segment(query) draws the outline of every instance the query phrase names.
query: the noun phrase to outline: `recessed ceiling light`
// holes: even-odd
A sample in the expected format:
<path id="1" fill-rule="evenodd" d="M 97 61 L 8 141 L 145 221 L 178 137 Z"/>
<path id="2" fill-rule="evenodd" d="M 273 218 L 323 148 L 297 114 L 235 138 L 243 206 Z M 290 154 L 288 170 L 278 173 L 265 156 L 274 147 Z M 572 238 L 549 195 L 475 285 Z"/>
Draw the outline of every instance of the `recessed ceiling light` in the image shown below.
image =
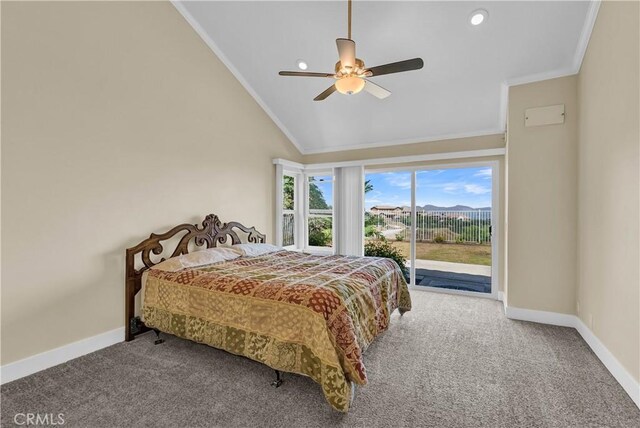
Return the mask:
<path id="1" fill-rule="evenodd" d="M 488 17 L 488 13 L 486 10 L 482 9 L 478 9 L 471 14 L 470 19 L 470 23 L 475 26 L 479 25 L 486 21 Z"/>
<path id="2" fill-rule="evenodd" d="M 308 68 L 308 64 L 303 60 L 302 59 L 298 59 L 296 62 L 297 67 L 301 70 L 305 70 Z"/>

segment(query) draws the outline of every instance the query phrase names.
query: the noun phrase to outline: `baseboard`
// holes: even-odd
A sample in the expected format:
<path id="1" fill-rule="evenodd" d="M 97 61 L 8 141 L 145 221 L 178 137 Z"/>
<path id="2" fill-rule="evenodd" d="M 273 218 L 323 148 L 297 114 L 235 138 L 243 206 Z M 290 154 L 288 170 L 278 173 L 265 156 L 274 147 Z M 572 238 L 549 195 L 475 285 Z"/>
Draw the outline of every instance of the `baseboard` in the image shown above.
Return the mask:
<path id="1" fill-rule="evenodd" d="M 634 402 L 639 409 L 640 407 L 640 385 L 608 349 L 582 321 L 578 316 L 559 313 L 517 308 L 505 306 L 505 313 L 508 319 L 512 319 L 575 328 L 599 359 Z"/>
<path id="2" fill-rule="evenodd" d="M 635 403 L 640 409 L 640 383 L 634 379 L 630 373 L 624 368 L 610 351 L 606 347 L 584 323 L 580 318 L 576 316 L 576 329 L 597 356 Z"/>
<path id="3" fill-rule="evenodd" d="M 505 306 L 505 313 L 507 318 L 553 325 L 568 327 L 575 327 L 575 316 L 573 315 L 551 312 L 526 309 L 510 307 L 511 306 Z"/>
<path id="4" fill-rule="evenodd" d="M 0 384 L 4 384 L 57 365 L 123 341 L 125 331 L 124 326 L 113 330 L 44 352 L 0 367 Z"/>

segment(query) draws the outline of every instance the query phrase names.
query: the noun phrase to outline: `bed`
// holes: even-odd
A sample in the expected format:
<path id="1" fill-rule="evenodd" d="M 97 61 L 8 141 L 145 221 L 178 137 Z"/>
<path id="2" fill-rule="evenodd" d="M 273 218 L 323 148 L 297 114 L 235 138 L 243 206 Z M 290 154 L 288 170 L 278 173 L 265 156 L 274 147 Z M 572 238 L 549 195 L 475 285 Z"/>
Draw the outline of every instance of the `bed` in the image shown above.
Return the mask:
<path id="1" fill-rule="evenodd" d="M 126 293 L 127 341 L 150 329 L 206 344 L 263 363 L 277 371 L 296 373 L 310 377 L 320 385 L 327 400 L 334 409 L 347 412 L 353 398 L 354 384 L 363 385 L 368 382 L 363 361 L 363 353 L 376 337 L 388 328 L 391 314 L 397 308 L 402 314 L 412 308 L 406 282 L 397 264 L 391 259 L 332 255 L 319 256 L 262 245 L 266 236 L 237 222 L 222 224 L 216 215 L 208 215 L 200 226 L 188 224 L 177 226 L 163 234 L 155 234 L 126 252 Z M 166 251 L 162 243 L 181 235 L 167 263 L 162 258 L 154 262 L 151 258 Z M 141 318 L 134 315 L 135 297 L 142 289 L 143 295 Z M 228 254 L 230 250 L 239 254 L 214 263 L 202 256 Z M 185 265 L 187 257 L 193 258 L 193 249 L 212 249 L 198 254 L 199 262 Z M 232 245 L 222 252 L 215 247 Z M 174 267 L 170 269 L 161 268 L 168 263 Z"/>

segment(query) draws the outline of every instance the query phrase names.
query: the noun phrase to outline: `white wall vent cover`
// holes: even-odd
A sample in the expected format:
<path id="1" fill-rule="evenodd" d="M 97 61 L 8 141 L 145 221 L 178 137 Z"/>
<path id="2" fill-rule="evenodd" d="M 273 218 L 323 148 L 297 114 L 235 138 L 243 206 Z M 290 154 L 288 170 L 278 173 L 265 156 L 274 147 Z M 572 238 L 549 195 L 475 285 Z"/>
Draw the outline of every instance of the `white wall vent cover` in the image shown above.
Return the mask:
<path id="1" fill-rule="evenodd" d="M 564 123 L 565 113 L 565 105 L 563 104 L 550 106 L 526 109 L 525 112 L 525 126 L 527 127 L 540 126 Z"/>

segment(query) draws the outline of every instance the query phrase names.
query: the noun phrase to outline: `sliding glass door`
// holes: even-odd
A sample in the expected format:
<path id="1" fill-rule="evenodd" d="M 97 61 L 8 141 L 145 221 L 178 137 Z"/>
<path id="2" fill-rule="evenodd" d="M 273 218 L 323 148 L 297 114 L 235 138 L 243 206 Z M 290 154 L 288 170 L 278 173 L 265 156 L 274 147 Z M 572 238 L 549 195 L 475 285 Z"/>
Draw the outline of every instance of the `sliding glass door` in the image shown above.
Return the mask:
<path id="1" fill-rule="evenodd" d="M 365 254 L 388 252 L 390 256 L 399 255 L 406 268 L 406 276 L 412 285 L 427 289 L 490 295 L 497 297 L 497 291 L 492 276 L 493 255 L 495 246 L 492 240 L 494 215 L 494 196 L 495 163 L 471 165 L 453 165 L 405 170 L 368 171 L 366 175 L 365 196 Z"/>
<path id="2" fill-rule="evenodd" d="M 385 172 L 365 173 L 365 255 L 376 255 L 394 258 L 405 270 L 407 281 L 410 281 L 409 270 L 411 255 L 411 223 L 412 171 L 389 171 Z"/>

